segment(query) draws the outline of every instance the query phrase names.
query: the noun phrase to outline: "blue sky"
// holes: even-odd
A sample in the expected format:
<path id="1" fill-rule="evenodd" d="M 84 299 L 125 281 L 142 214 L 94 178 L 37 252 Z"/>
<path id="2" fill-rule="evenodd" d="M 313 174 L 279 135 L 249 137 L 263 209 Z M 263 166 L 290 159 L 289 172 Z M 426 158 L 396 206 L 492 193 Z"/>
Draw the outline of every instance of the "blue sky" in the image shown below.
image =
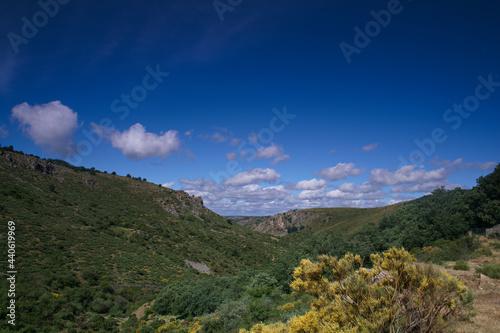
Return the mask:
<path id="1" fill-rule="evenodd" d="M 374 207 L 419 197 L 440 186 L 471 188 L 479 176 L 489 174 L 500 160 L 498 145 L 500 141 L 500 45 L 498 36 L 500 5 L 490 1 L 355 1 L 254 1 L 242 0 L 200 1 L 90 1 L 46 0 L 0 3 L 0 142 L 39 156 L 61 158 L 78 165 L 135 176 L 203 197 L 206 206 L 223 215 L 268 215 L 296 208 L 323 207 Z"/>

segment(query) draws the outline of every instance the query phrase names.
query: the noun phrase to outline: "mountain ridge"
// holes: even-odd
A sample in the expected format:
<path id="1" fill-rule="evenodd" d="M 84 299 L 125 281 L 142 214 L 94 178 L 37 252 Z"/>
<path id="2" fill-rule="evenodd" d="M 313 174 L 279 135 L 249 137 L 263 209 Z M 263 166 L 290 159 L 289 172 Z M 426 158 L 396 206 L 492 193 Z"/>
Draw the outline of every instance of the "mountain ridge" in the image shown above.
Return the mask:
<path id="1" fill-rule="evenodd" d="M 297 232 L 305 232 L 312 233 L 330 230 L 346 233 L 351 233 L 357 230 L 364 225 L 369 223 L 373 223 L 377 224 L 386 214 L 392 213 L 407 202 L 404 202 L 391 205 L 373 208 L 338 207 L 330 208 L 323 208 L 295 209 L 282 213 L 271 216 L 226 216 L 230 219 L 255 231 L 281 237 Z"/>

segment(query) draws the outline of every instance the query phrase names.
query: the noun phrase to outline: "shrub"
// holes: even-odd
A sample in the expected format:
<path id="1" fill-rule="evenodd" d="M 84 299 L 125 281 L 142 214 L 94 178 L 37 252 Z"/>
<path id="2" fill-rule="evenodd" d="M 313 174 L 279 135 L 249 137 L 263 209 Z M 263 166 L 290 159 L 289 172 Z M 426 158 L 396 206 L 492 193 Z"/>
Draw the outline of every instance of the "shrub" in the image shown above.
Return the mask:
<path id="1" fill-rule="evenodd" d="M 358 332 L 407 331 L 439 331 L 456 316 L 466 313 L 473 302 L 467 287 L 456 278 L 443 271 L 438 274 L 430 265 L 424 266 L 414 264 L 415 259 L 404 249 L 398 250 L 393 248 L 384 254 L 384 258 L 377 254 L 370 256 L 375 268 L 369 270 L 362 267 L 361 257 L 349 253 L 341 260 L 324 255 L 318 257 L 318 262 L 314 263 L 309 260 L 302 260 L 295 270 L 291 287 L 296 290 L 305 292 L 315 297 L 311 303 L 311 310 L 302 316 L 293 318 L 285 324 L 273 324 L 274 326 L 255 325 L 251 332 L 315 332 L 354 331 Z"/>
<path id="2" fill-rule="evenodd" d="M 466 271 L 470 270 L 470 269 L 467 263 L 463 260 L 458 260 L 453 267 L 453 269 L 458 270 L 462 270 Z"/>
<path id="3" fill-rule="evenodd" d="M 476 272 L 487 276 L 494 279 L 500 279 L 500 264 L 485 264 L 480 267 L 481 268 L 476 268 Z"/>
<path id="4" fill-rule="evenodd" d="M 500 250 L 500 242 L 493 242 L 495 243 L 491 243 L 490 246 L 491 247 L 497 250 Z"/>

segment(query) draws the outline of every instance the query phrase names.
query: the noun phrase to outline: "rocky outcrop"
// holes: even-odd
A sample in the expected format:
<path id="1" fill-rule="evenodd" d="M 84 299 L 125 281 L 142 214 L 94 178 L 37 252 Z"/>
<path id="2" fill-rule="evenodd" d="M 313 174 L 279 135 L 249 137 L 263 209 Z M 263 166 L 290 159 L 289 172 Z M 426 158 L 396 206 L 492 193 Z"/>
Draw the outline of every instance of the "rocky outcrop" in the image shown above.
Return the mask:
<path id="1" fill-rule="evenodd" d="M 164 210 L 177 217 L 183 214 L 191 214 L 198 218 L 198 219 L 203 220 L 202 213 L 210 211 L 204 206 L 202 198 L 193 195 L 189 195 L 187 192 L 180 190 L 176 191 L 168 188 L 163 188 L 162 192 L 168 195 L 161 198 L 157 198 L 156 201 L 161 205 Z"/>
<path id="2" fill-rule="evenodd" d="M 0 154 L 0 160 L 3 160 L 7 167 L 16 169 L 21 167 L 34 170 L 44 174 L 54 175 L 56 171 L 56 166 L 51 163 L 37 157 L 24 155 L 7 153 L 2 151 L 2 154 Z"/>
<path id="3" fill-rule="evenodd" d="M 89 185 L 93 186 L 97 184 L 97 182 L 93 179 L 83 179 L 83 183 Z"/>
<path id="4" fill-rule="evenodd" d="M 190 266 L 195 269 L 201 273 L 207 274 L 210 275 L 211 273 L 211 269 L 204 263 L 198 263 L 187 260 L 185 260 L 183 261 L 187 264 L 186 265 Z"/>
<path id="5" fill-rule="evenodd" d="M 486 229 L 486 236 L 490 235 L 491 234 L 495 235 L 498 238 L 500 238 L 500 224 L 497 225 L 491 228 Z"/>
<path id="6" fill-rule="evenodd" d="M 287 212 L 275 215 L 270 217 L 266 220 L 258 224 L 254 229 L 256 231 L 269 234 L 276 236 L 283 236 L 293 231 L 301 230 L 309 224 L 313 220 L 320 216 L 309 211 L 293 210 Z"/>

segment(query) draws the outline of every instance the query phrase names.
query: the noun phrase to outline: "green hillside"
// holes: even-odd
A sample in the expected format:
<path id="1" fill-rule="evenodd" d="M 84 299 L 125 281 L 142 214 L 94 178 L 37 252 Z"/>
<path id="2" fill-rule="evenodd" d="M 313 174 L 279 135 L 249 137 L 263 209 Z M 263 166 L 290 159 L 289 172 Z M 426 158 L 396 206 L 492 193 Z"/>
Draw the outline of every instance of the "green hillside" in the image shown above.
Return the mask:
<path id="1" fill-rule="evenodd" d="M 145 181 L 67 165 L 62 161 L 50 161 L 10 151 L 3 149 L 0 153 L 0 218 L 4 229 L 1 234 L 2 253 L 7 253 L 7 221 L 15 221 L 16 253 L 15 263 L 18 271 L 19 285 L 27 288 L 18 301 L 22 304 L 45 295 L 65 295 L 67 287 L 88 287 L 106 284 L 114 285 L 135 284 L 154 286 L 165 286 L 165 281 L 198 276 L 200 272 L 186 263 L 188 261 L 198 268 L 210 269 L 210 273 L 217 275 L 236 272 L 242 269 L 263 267 L 282 251 L 281 243 L 270 236 L 254 232 L 212 212 L 203 206 L 203 201 L 182 191 L 175 191 Z M 32 305 L 32 311 L 39 311 L 43 305 Z M 30 316 L 28 311 L 18 315 Z"/>
<path id="2" fill-rule="evenodd" d="M 369 223 L 373 223 L 377 224 L 385 215 L 393 213 L 406 203 L 400 203 L 376 208 L 349 208 L 345 207 L 333 208 L 320 208 L 297 210 L 293 210 L 272 216 L 242 217 L 227 217 L 240 224 L 251 228 L 256 231 L 277 236 L 283 236 L 297 232 L 305 235 L 319 232 L 332 231 L 342 233 L 353 233 Z"/>

